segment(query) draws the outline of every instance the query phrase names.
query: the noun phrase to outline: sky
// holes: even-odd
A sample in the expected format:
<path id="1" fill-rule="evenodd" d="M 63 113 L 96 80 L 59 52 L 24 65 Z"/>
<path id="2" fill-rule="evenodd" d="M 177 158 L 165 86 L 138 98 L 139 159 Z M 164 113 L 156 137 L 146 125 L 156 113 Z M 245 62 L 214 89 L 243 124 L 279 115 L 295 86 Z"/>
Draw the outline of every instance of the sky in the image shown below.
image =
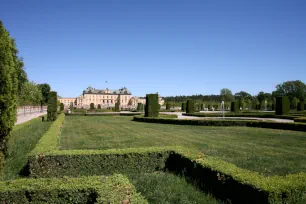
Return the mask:
<path id="1" fill-rule="evenodd" d="M 50 1 L 32 0 L 0 0 L 0 18 L 11 35 L 16 41 L 20 56 L 23 57 L 28 78 L 36 83 L 48 83 L 62 97 L 77 97 L 89 86 L 100 89 L 118 89 L 126 86 L 135 96 L 143 96 L 147 93 L 158 93 L 163 96 L 202 94 L 218 94 L 222 88 L 229 88 L 234 93 L 243 90 L 254 95 L 261 91 L 272 92 L 277 84 L 290 80 L 300 80 L 306 83 L 306 0 L 212 0 L 138 0 L 116 0 L 112 1 L 100 0 L 54 0 Z"/>

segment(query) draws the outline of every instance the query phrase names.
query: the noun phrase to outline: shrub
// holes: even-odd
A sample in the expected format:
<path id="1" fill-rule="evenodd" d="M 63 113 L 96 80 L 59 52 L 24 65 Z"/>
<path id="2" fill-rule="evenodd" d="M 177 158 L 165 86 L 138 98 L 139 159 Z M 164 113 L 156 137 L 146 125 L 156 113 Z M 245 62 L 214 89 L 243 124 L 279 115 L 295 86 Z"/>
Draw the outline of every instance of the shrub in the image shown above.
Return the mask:
<path id="1" fill-rule="evenodd" d="M 304 104 L 305 106 L 304 102 L 300 101 L 302 102 L 299 102 L 297 107 L 297 111 L 304 111 Z"/>
<path id="2" fill-rule="evenodd" d="M 170 110 L 171 106 L 170 103 L 167 103 L 166 106 L 166 110 Z"/>
<path id="3" fill-rule="evenodd" d="M 282 96 L 280 97 L 276 97 L 276 101 L 275 112 L 276 115 L 283 115 L 288 113 L 290 109 L 290 102 L 288 97 L 286 96 Z"/>
<path id="4" fill-rule="evenodd" d="M 143 110 L 143 104 L 142 103 L 138 103 L 137 106 L 137 110 L 138 112 L 142 112 Z"/>
<path id="5" fill-rule="evenodd" d="M 90 110 L 94 110 L 95 108 L 94 103 L 90 103 Z"/>
<path id="6" fill-rule="evenodd" d="M 64 104 L 62 102 L 60 105 L 60 111 L 64 111 Z"/>
<path id="7" fill-rule="evenodd" d="M 194 113 L 195 111 L 195 105 L 193 100 L 187 100 L 186 107 L 186 113 Z"/>
<path id="8" fill-rule="evenodd" d="M 98 109 L 101 109 L 101 105 L 99 103 L 98 105 Z"/>
<path id="9" fill-rule="evenodd" d="M 120 112 L 120 105 L 117 101 L 117 103 L 115 103 L 115 110 L 113 111 L 117 112 Z"/>
<path id="10" fill-rule="evenodd" d="M 204 110 L 204 104 L 202 102 L 200 109 L 200 110 Z"/>
<path id="11" fill-rule="evenodd" d="M 75 178 L 32 179 L 20 179 L 7 182 L 0 182 L 0 202 L 3 203 L 123 203 L 122 200 L 127 200 L 133 203 L 148 203 L 138 192 L 137 194 L 135 187 L 131 184 L 126 176 L 116 174 L 108 177 L 104 176 L 83 177 Z"/>
<path id="12" fill-rule="evenodd" d="M 186 102 L 183 102 L 181 108 L 181 109 L 184 113 L 186 110 Z"/>
<path id="13" fill-rule="evenodd" d="M 235 113 L 239 112 L 239 105 L 238 101 L 232 101 L 231 104 L 231 112 L 235 112 Z"/>
<path id="14" fill-rule="evenodd" d="M 158 117 L 159 113 L 160 106 L 158 102 L 158 94 L 147 94 L 146 97 L 145 113 L 145 117 Z"/>
<path id="15" fill-rule="evenodd" d="M 5 155 L 7 151 L 7 142 L 9 138 L 10 133 L 14 125 L 16 120 L 17 104 L 18 80 L 17 71 L 17 66 L 18 60 L 16 55 L 18 51 L 13 40 L 7 31 L 4 27 L 0 19 L 0 170 L 1 170 Z"/>
<path id="16" fill-rule="evenodd" d="M 209 104 L 207 108 L 209 109 L 207 110 L 212 110 L 212 106 Z"/>
<path id="17" fill-rule="evenodd" d="M 48 100 L 47 115 L 47 119 L 48 121 L 52 121 L 56 120 L 57 116 L 57 92 L 51 91 L 49 94 Z"/>

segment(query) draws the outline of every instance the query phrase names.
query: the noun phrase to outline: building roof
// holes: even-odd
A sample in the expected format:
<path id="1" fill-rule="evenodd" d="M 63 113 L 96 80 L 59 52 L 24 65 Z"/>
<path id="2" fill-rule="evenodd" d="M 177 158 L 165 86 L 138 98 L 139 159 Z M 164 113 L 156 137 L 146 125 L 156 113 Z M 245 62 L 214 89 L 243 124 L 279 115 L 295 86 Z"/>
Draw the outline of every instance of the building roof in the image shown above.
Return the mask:
<path id="1" fill-rule="evenodd" d="M 96 89 L 89 86 L 88 88 L 83 91 L 83 94 L 116 94 L 131 95 L 131 92 L 125 87 L 122 88 L 118 90 L 109 90 L 108 88 L 104 89 Z M 108 92 L 110 93 L 105 93 Z"/>

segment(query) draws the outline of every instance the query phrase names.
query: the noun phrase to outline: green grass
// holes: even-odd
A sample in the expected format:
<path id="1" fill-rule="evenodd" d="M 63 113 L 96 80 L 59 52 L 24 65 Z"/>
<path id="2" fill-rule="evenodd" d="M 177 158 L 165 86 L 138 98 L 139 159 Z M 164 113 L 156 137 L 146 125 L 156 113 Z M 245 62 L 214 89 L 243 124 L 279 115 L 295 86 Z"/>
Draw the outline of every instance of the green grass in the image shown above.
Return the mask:
<path id="1" fill-rule="evenodd" d="M 146 174 L 128 175 L 129 179 L 139 192 L 147 199 L 150 204 L 173 204 L 171 203 L 180 204 L 215 204 L 222 203 L 221 201 L 217 200 L 212 196 L 201 191 L 197 189 L 191 184 L 187 183 L 185 179 L 172 174 L 160 172 Z"/>
<path id="2" fill-rule="evenodd" d="M 27 155 L 36 145 L 43 134 L 46 133 L 52 123 L 50 122 L 42 122 L 40 117 L 29 121 L 23 124 L 15 125 L 8 143 L 8 155 L 2 174 L 2 180 L 8 180 L 18 178 L 20 173 L 27 162 Z"/>
<path id="3" fill-rule="evenodd" d="M 194 149 L 205 154 L 219 158 L 223 160 L 234 164 L 240 167 L 259 172 L 265 175 L 285 175 L 291 173 L 306 172 L 306 136 L 304 132 L 300 132 L 257 128 L 243 127 L 214 127 L 192 126 L 184 126 L 164 124 L 159 124 L 143 123 L 131 121 L 131 117 L 98 117 L 72 116 L 65 119 L 60 140 L 60 149 L 108 149 L 131 148 L 158 146 L 170 146 L 177 145 Z"/>

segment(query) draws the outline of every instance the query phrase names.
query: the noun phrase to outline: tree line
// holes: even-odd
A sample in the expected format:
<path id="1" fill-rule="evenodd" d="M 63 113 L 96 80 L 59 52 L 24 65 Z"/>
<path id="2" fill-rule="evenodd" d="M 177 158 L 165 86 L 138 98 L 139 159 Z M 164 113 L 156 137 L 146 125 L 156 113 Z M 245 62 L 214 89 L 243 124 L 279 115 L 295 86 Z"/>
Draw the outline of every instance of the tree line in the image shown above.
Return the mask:
<path id="1" fill-rule="evenodd" d="M 271 93 L 267 93 L 262 91 L 257 94 L 252 96 L 251 94 L 245 91 L 241 91 L 234 94 L 232 92 L 230 89 L 226 88 L 221 89 L 219 95 L 204 95 L 200 94 L 196 95 L 188 95 L 172 96 L 164 97 L 166 104 L 170 104 L 174 106 L 181 106 L 181 103 L 185 102 L 189 99 L 196 101 L 198 103 L 203 103 L 208 105 L 206 107 L 210 106 L 216 108 L 220 105 L 221 101 L 224 101 L 226 106 L 229 106 L 230 102 L 235 100 L 239 102 L 239 106 L 243 109 L 247 108 L 250 109 L 254 109 L 271 108 L 275 101 L 275 97 L 280 96 L 288 96 L 290 100 L 291 104 L 291 108 L 294 109 L 297 107 L 298 102 L 305 102 L 306 90 L 306 84 L 299 80 L 294 81 L 287 81 L 276 85 L 276 90 Z"/>

